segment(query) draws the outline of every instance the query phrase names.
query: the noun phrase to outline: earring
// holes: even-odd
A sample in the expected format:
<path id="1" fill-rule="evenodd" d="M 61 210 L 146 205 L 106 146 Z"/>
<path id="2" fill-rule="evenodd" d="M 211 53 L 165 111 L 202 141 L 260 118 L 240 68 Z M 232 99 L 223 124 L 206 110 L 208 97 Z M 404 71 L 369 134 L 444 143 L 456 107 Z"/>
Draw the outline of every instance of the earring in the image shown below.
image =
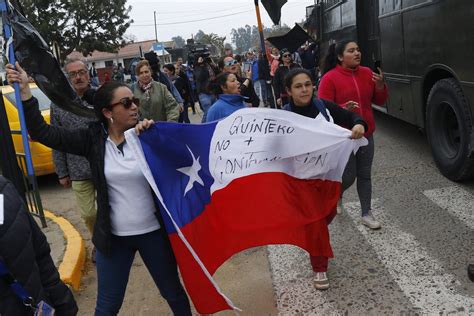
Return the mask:
<path id="1" fill-rule="evenodd" d="M 110 119 L 110 123 L 113 124 L 114 122 L 112 116 Z"/>

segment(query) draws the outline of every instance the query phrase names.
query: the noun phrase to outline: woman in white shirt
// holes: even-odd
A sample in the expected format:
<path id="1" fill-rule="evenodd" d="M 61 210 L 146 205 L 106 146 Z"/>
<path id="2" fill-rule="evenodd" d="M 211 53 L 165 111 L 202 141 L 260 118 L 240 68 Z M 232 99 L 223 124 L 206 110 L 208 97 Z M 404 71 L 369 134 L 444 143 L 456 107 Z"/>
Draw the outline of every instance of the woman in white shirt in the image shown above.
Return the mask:
<path id="1" fill-rule="evenodd" d="M 174 315 L 191 315 L 189 300 L 180 282 L 175 258 L 165 231 L 160 223 L 161 218 L 154 202 L 154 196 L 125 140 L 124 132 L 136 126 L 137 133 L 154 123 L 147 120 L 138 124 L 138 109 L 139 103 L 128 86 L 120 82 L 108 82 L 98 89 L 94 99 L 94 109 L 99 120 L 90 124 L 88 128 L 72 130 L 48 125 L 44 120 L 38 108 L 38 102 L 31 93 L 26 72 L 17 64 L 18 72 L 10 63 L 6 66 L 8 83 L 19 82 L 21 95 L 24 106 L 26 122 L 31 138 L 40 142 L 51 148 L 70 153 L 85 156 L 91 165 L 92 176 L 97 192 L 98 212 L 92 240 L 97 249 L 96 261 L 98 284 L 98 293 L 95 316 L 117 315 L 123 302 L 131 266 L 137 250 L 142 258 L 161 294 L 167 301 Z"/>

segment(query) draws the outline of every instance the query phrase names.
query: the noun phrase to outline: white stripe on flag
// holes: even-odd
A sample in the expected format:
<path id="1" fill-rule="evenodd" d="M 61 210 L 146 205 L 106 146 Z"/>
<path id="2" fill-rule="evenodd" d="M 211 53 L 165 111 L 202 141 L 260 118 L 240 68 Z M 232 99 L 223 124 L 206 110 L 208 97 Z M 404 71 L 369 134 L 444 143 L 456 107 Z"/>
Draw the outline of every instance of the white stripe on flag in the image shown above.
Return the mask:
<path id="1" fill-rule="evenodd" d="M 367 140 L 363 138 L 355 140 L 350 139 L 350 131 L 327 121 L 321 114 L 314 119 L 309 118 L 290 112 L 259 108 L 257 109 L 243 109 L 235 112 L 231 115 L 217 123 L 210 144 L 209 163 L 210 171 L 215 181 L 211 187 L 211 193 L 223 188 L 235 179 L 244 176 L 268 172 L 281 172 L 299 179 L 315 179 L 340 181 L 351 152 L 356 152 L 359 147 L 367 144 Z"/>

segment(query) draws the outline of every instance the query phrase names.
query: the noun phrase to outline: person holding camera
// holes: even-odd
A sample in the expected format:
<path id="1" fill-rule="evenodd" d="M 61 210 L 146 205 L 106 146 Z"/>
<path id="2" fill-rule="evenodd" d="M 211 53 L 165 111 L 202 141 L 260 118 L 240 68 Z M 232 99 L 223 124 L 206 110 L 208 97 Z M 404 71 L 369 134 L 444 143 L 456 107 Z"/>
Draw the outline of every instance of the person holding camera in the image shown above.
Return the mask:
<path id="1" fill-rule="evenodd" d="M 199 101 L 204 114 L 203 115 L 202 122 L 206 122 L 207 113 L 212 104 L 216 101 L 215 97 L 208 89 L 209 82 L 215 80 L 218 70 L 210 57 L 205 55 L 200 55 L 197 59 L 194 70 L 194 74 Z"/>
<path id="2" fill-rule="evenodd" d="M 383 105 L 388 97 L 388 90 L 384 80 L 383 73 L 379 67 L 376 72 L 367 67 L 361 66 L 361 54 L 358 44 L 352 40 L 346 40 L 333 44 L 329 48 L 323 64 L 323 76 L 319 85 L 318 98 L 331 101 L 348 110 L 356 113 L 368 123 L 368 129 L 364 135 L 368 141 L 368 145 L 359 148 L 356 154 L 351 156 L 344 172 L 342 180 L 343 191 L 349 188 L 357 177 L 357 189 L 361 206 L 362 224 L 372 229 L 380 229 L 382 224 L 373 217 L 371 205 L 372 193 L 371 172 L 374 155 L 374 143 L 373 134 L 375 130 L 375 124 L 372 104 Z M 339 204 L 339 210 L 342 210 L 342 195 Z"/>

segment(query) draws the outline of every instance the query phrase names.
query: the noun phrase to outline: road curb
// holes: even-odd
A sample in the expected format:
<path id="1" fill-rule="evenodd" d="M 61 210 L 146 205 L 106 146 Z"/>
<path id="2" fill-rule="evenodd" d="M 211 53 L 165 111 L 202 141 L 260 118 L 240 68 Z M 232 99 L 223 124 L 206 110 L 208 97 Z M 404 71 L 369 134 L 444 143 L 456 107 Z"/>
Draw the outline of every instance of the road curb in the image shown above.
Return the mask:
<path id="1" fill-rule="evenodd" d="M 61 279 L 63 282 L 72 286 L 75 291 L 79 289 L 82 272 L 85 263 L 86 255 L 84 241 L 79 233 L 70 222 L 61 216 L 57 216 L 51 212 L 45 210 L 44 212 L 45 216 L 55 222 L 61 229 L 66 240 L 66 247 L 62 261 L 58 268 Z"/>

